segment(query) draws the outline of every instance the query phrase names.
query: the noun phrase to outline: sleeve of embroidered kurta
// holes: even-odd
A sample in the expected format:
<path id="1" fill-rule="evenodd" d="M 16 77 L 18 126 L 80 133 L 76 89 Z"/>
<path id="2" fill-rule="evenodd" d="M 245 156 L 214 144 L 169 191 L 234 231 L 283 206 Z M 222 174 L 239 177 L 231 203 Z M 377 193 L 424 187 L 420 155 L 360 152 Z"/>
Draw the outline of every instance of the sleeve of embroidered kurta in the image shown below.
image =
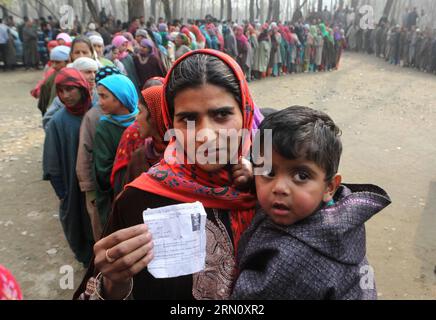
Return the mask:
<path id="1" fill-rule="evenodd" d="M 66 187 L 62 177 L 61 156 L 61 148 L 59 136 L 59 133 L 55 124 L 56 123 L 51 122 L 48 126 L 46 132 L 46 136 L 44 144 L 43 157 L 43 179 L 50 181 L 53 187 L 55 192 L 60 199 L 64 198 L 66 194 Z"/>

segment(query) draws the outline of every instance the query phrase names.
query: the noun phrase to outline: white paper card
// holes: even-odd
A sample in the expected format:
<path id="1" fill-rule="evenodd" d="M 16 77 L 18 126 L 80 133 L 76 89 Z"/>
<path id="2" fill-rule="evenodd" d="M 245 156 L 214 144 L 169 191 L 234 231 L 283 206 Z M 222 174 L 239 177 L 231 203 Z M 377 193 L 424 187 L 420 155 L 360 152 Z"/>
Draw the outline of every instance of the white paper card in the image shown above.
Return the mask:
<path id="1" fill-rule="evenodd" d="M 153 237 L 154 249 L 154 258 L 148 266 L 148 271 L 156 278 L 172 278 L 197 273 L 205 269 L 206 249 L 206 225 L 207 215 L 203 205 L 199 202 L 189 204 L 183 204 L 153 209 L 149 209 L 143 212 L 144 222 L 148 227 Z"/>

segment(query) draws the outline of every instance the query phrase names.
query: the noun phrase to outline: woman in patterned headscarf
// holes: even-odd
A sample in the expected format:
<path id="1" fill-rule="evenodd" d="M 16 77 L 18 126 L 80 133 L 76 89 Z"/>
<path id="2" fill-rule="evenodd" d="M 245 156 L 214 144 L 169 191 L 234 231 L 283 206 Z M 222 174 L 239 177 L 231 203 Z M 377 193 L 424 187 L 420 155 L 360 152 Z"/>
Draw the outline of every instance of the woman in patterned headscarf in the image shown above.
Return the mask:
<path id="1" fill-rule="evenodd" d="M 185 153 L 180 153 L 182 163 L 173 162 L 175 147 L 182 142 L 172 138 L 167 147 L 164 160 L 130 184 L 117 199 L 103 238 L 95 247 L 96 258 L 75 297 L 84 299 L 105 298 L 121 299 L 130 297 L 129 288 L 135 299 L 224 299 L 230 296 L 236 274 L 235 263 L 236 249 L 240 236 L 248 226 L 253 216 L 256 200 L 251 192 L 241 191 L 236 188 L 239 167 L 226 162 L 221 164 L 203 163 L 196 160 L 190 165 Z M 190 139 L 187 133 L 187 121 L 195 121 L 195 134 L 202 129 L 209 129 L 216 133 L 222 130 L 252 130 L 255 107 L 244 75 L 238 64 L 226 54 L 212 50 L 199 50 L 190 52 L 177 61 L 166 77 L 162 98 L 162 113 L 166 129 L 177 129 L 182 132 L 185 140 Z M 200 201 L 206 209 L 208 217 L 206 225 L 207 243 L 205 272 L 168 279 L 155 279 L 146 269 L 153 256 L 151 236 L 143 222 L 143 213 L 146 208 L 155 208 Z M 240 141 L 238 150 L 233 150 L 227 145 L 227 156 L 231 159 L 247 156 L 251 147 L 251 138 Z M 199 153 L 202 147 L 193 140 L 189 141 Z M 217 153 L 207 155 L 218 157 Z M 208 142 L 212 142 L 213 137 L 209 137 Z M 122 246 L 124 251 L 118 251 Z"/>
<path id="2" fill-rule="evenodd" d="M 162 159 L 166 146 L 164 142 L 165 128 L 162 113 L 162 98 L 163 78 L 153 78 L 146 82 L 146 87 L 142 92 L 142 100 L 139 104 L 139 112 L 136 122 L 126 129 L 119 144 L 111 176 L 111 183 L 114 190 L 115 197 L 122 191 L 125 185 L 131 182 Z"/>

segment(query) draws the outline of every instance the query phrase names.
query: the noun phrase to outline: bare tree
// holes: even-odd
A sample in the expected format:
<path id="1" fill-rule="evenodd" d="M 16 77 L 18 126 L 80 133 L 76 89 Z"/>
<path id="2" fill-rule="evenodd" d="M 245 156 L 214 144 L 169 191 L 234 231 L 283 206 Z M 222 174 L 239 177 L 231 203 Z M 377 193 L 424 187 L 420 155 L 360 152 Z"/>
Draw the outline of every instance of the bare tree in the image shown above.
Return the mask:
<path id="1" fill-rule="evenodd" d="M 157 18 L 156 15 L 156 7 L 157 3 L 155 2 L 158 0 L 150 0 L 150 10 L 151 16 L 154 16 L 152 17 Z"/>
<path id="2" fill-rule="evenodd" d="M 161 0 L 162 2 L 163 3 L 165 16 L 167 21 L 171 21 L 172 17 L 170 2 L 169 0 Z"/>
<path id="3" fill-rule="evenodd" d="M 393 3 L 393 0 L 387 0 L 383 13 L 384 16 L 389 17 L 392 7 Z"/>
<path id="4" fill-rule="evenodd" d="M 176 19 L 180 18 L 180 0 L 173 0 L 173 7 L 172 14 L 175 20 Z"/>
<path id="5" fill-rule="evenodd" d="M 255 1 L 254 0 L 250 0 L 249 7 L 249 20 L 252 24 L 254 22 L 255 18 L 255 12 L 254 7 L 255 3 L 254 3 Z"/>
<path id="6" fill-rule="evenodd" d="M 86 0 L 87 5 L 89 10 L 91 14 L 92 19 L 96 22 L 99 22 L 99 15 L 96 7 L 93 1 L 91 0 Z"/>
<path id="7" fill-rule="evenodd" d="M 273 7 L 273 16 L 272 14 L 273 21 L 274 21 L 278 22 L 280 19 L 280 0 L 275 0 Z"/>
<path id="8" fill-rule="evenodd" d="M 268 4 L 267 19 L 269 21 L 271 20 L 273 11 L 274 4 L 274 0 L 268 0 Z"/>
<path id="9" fill-rule="evenodd" d="M 227 0 L 227 20 L 232 21 L 232 0 Z"/>
<path id="10" fill-rule="evenodd" d="M 144 2 L 143 0 L 128 0 L 128 17 L 129 21 L 132 21 L 132 19 L 137 18 L 144 14 L 145 11 Z"/>

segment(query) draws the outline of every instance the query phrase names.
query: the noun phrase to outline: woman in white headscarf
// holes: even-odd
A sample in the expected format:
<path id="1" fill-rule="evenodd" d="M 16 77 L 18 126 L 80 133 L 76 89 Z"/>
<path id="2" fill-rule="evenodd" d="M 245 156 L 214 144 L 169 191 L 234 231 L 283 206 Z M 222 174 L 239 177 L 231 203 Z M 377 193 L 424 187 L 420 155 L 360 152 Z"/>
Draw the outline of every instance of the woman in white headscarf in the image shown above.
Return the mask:
<path id="1" fill-rule="evenodd" d="M 102 37 L 98 35 L 93 35 L 89 37 L 95 52 L 97 56 L 98 62 L 100 63 L 100 67 L 105 67 L 109 66 L 113 67 L 114 66 L 113 62 L 108 59 L 107 60 L 104 56 L 104 41 Z"/>

